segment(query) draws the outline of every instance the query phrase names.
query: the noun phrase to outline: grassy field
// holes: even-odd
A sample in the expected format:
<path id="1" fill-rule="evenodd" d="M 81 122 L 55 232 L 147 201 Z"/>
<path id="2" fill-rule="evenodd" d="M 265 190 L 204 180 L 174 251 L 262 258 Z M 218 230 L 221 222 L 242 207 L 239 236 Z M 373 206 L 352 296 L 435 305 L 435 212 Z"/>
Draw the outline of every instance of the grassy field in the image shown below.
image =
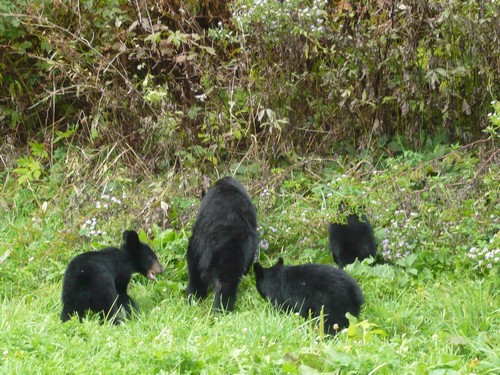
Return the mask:
<path id="1" fill-rule="evenodd" d="M 282 255 L 288 265 L 308 262 L 333 263 L 328 250 L 327 223 L 343 219 L 336 212 L 340 202 L 367 213 L 374 225 L 380 251 L 393 265 L 370 265 L 368 261 L 348 266 L 347 271 L 360 283 L 366 300 L 358 321 L 352 319 L 350 328 L 335 337 L 322 337 L 314 322 L 275 311 L 258 294 L 252 272 L 241 281 L 235 312 L 222 316 L 211 311 L 212 298 L 188 306 L 183 292 L 187 281 L 185 253 L 191 227 L 199 205 L 201 178 L 195 172 L 146 177 L 138 181 L 131 172 L 115 164 L 80 176 L 74 171 L 88 164 L 69 154 L 64 163 L 53 165 L 40 180 L 28 179 L 19 184 L 19 173 L 0 172 L 0 373 L 11 374 L 136 373 L 227 374 L 231 373 L 352 374 L 500 374 L 500 230 L 499 167 L 472 150 L 438 147 L 427 154 L 407 152 L 375 161 L 362 159 L 305 160 L 298 166 L 261 170 L 252 165 L 240 165 L 234 173 L 248 188 L 257 207 L 261 245 L 260 261 L 267 267 Z M 60 324 L 62 275 L 69 260 L 77 254 L 109 245 L 118 246 L 124 229 L 141 230 L 141 235 L 156 251 L 166 270 L 155 283 L 135 274 L 128 290 L 140 307 L 140 313 L 122 325 L 100 324 L 96 317 Z M 213 183 L 218 177 L 208 176 Z"/>

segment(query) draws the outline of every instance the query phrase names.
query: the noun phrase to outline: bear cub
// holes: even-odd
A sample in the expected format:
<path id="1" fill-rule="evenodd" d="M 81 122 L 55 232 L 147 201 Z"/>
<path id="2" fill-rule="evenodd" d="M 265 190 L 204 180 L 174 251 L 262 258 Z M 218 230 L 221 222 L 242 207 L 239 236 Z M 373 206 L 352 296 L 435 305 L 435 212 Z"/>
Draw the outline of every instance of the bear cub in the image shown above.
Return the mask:
<path id="1" fill-rule="evenodd" d="M 347 224 L 337 223 L 330 224 L 329 229 L 329 248 L 334 260 L 341 268 L 354 262 L 356 258 L 360 261 L 371 256 L 375 258 L 377 253 L 377 246 L 375 240 L 373 229 L 367 217 L 363 214 L 360 221 L 359 215 L 351 214 L 347 218 Z"/>
<path id="2" fill-rule="evenodd" d="M 139 272 L 149 279 L 155 279 L 155 274 L 161 274 L 164 270 L 156 255 L 148 245 L 140 241 L 138 235 L 135 231 L 124 231 L 123 236 L 123 244 L 120 249 L 112 247 L 93 252 L 87 252 L 74 257 L 70 262 L 64 274 L 62 295 L 63 309 L 61 315 L 62 322 L 69 320 L 74 313 L 82 320 L 88 310 L 99 313 L 102 319 L 112 319 L 114 324 L 120 323 L 122 319 L 119 315 L 122 307 L 128 317 L 131 313 L 131 307 L 137 311 L 137 305 L 126 292 L 132 273 Z"/>
<path id="3" fill-rule="evenodd" d="M 247 273 L 256 255 L 258 243 L 258 236 L 256 226 L 256 210 L 247 192 L 240 182 L 230 177 L 224 177 L 217 182 L 203 197 L 187 248 L 188 282 L 186 293 L 189 299 L 194 297 L 205 298 L 207 294 L 207 290 L 210 285 L 214 292 L 214 309 L 232 311 L 235 303 L 237 290 L 241 276 Z"/>
<path id="4" fill-rule="evenodd" d="M 320 264 L 307 264 L 292 266 L 285 266 L 283 258 L 279 258 L 278 262 L 270 268 L 264 268 L 258 263 L 254 264 L 257 290 L 262 297 L 270 300 L 275 307 L 288 311 L 297 312 L 304 317 L 319 317 L 323 308 L 324 324 L 325 332 L 334 334 L 340 329 L 347 327 L 349 322 L 345 315 L 347 311 L 355 316 L 359 316 L 360 308 L 364 301 L 361 289 L 355 280 L 344 271 L 330 265 Z"/>

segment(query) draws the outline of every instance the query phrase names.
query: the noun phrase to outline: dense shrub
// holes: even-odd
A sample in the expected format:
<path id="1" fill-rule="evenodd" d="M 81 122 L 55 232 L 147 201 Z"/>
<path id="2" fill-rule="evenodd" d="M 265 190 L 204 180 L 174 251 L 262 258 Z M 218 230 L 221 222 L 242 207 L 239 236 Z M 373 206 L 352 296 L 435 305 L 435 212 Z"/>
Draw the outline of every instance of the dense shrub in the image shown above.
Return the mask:
<path id="1" fill-rule="evenodd" d="M 57 131 L 74 130 L 79 142 L 96 146 L 113 142 L 130 145 L 142 154 L 147 154 L 151 167 L 171 165 L 178 159 L 188 165 L 201 162 L 214 163 L 235 156 L 293 157 L 298 153 L 331 153 L 338 141 L 348 141 L 357 147 L 382 146 L 394 134 L 404 134 L 416 147 L 422 142 L 423 134 L 443 133 L 453 140 L 466 141 L 481 135 L 488 124 L 491 100 L 500 97 L 500 50 L 497 26 L 500 21 L 500 4 L 496 1 L 396 1 L 392 0 L 334 1 L 309 0 L 161 1 L 130 2 L 121 0 L 103 2 L 85 1 L 75 2 L 42 0 L 35 2 L 0 0 L 0 37 L 3 41 L 0 53 L 0 120 L 3 124 L 1 137 L 23 144 L 34 137 L 48 144 L 53 143 Z"/>

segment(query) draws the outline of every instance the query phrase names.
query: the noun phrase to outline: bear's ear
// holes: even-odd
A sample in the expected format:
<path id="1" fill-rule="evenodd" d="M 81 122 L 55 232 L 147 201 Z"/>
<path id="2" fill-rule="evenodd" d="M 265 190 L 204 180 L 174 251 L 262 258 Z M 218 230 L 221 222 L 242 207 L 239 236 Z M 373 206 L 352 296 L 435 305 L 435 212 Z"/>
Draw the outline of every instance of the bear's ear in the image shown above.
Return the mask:
<path id="1" fill-rule="evenodd" d="M 280 266 L 284 264 L 284 261 L 282 257 L 281 257 L 277 260 L 279 261 L 275 264 Z"/>
<path id="2" fill-rule="evenodd" d="M 137 232 L 133 231 L 124 231 L 123 236 L 123 241 L 126 246 L 130 246 L 133 247 L 139 245 L 140 241 Z"/>
<path id="3" fill-rule="evenodd" d="M 260 263 L 256 262 L 257 263 L 254 263 L 253 267 L 255 275 L 258 277 L 262 276 L 264 270 Z"/>

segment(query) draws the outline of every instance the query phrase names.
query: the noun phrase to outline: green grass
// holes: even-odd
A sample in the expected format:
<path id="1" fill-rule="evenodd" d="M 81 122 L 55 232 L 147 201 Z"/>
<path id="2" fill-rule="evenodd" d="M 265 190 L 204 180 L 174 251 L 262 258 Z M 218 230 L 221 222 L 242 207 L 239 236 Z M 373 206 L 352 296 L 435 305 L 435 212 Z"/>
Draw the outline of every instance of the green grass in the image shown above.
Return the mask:
<path id="1" fill-rule="evenodd" d="M 123 176 L 110 175 L 101 185 L 79 182 L 32 181 L 29 187 L 19 186 L 12 175 L 2 173 L 0 248 L 0 373 L 12 374 L 129 373 L 197 373 L 406 374 L 495 374 L 500 372 L 500 263 L 493 258 L 474 259 L 469 256 L 471 247 L 486 248 L 485 254 L 499 248 L 498 166 L 487 165 L 480 176 L 475 175 L 482 162 L 471 153 L 453 152 L 438 160 L 414 154 L 379 161 L 376 174 L 358 160 L 346 161 L 345 165 L 311 162 L 304 168 L 275 169 L 261 179 L 256 176 L 239 176 L 249 188 L 258 209 L 261 238 L 269 243 L 269 249 L 261 249 L 261 262 L 268 265 L 283 255 L 287 264 L 310 262 L 332 263 L 328 250 L 326 224 L 339 219 L 336 208 L 342 200 L 358 210 L 362 205 L 374 224 L 378 241 L 390 257 L 408 252 L 407 258 L 395 260 L 395 264 L 371 266 L 365 263 L 348 266 L 347 271 L 360 282 L 366 300 L 359 321 L 352 320 L 350 329 L 333 338 L 323 338 L 313 322 L 278 312 L 258 295 L 253 274 L 248 275 L 241 281 L 235 312 L 225 315 L 211 311 L 212 297 L 189 306 L 184 296 L 187 274 L 184 254 L 199 201 L 197 187 L 181 188 L 181 177 L 168 181 L 146 179 L 138 184 Z M 118 245 L 123 229 L 145 230 L 143 235 L 156 250 L 167 271 L 153 283 L 137 274 L 128 289 L 141 308 L 141 312 L 122 325 L 101 324 L 96 317 L 60 324 L 62 275 L 69 260 L 77 254 L 107 245 Z M 92 235 L 83 224 L 94 217 L 103 235 Z M 121 205 L 101 196 L 112 185 L 110 194 L 120 197 Z M 440 172 L 436 176 L 425 174 L 430 164 Z"/>

